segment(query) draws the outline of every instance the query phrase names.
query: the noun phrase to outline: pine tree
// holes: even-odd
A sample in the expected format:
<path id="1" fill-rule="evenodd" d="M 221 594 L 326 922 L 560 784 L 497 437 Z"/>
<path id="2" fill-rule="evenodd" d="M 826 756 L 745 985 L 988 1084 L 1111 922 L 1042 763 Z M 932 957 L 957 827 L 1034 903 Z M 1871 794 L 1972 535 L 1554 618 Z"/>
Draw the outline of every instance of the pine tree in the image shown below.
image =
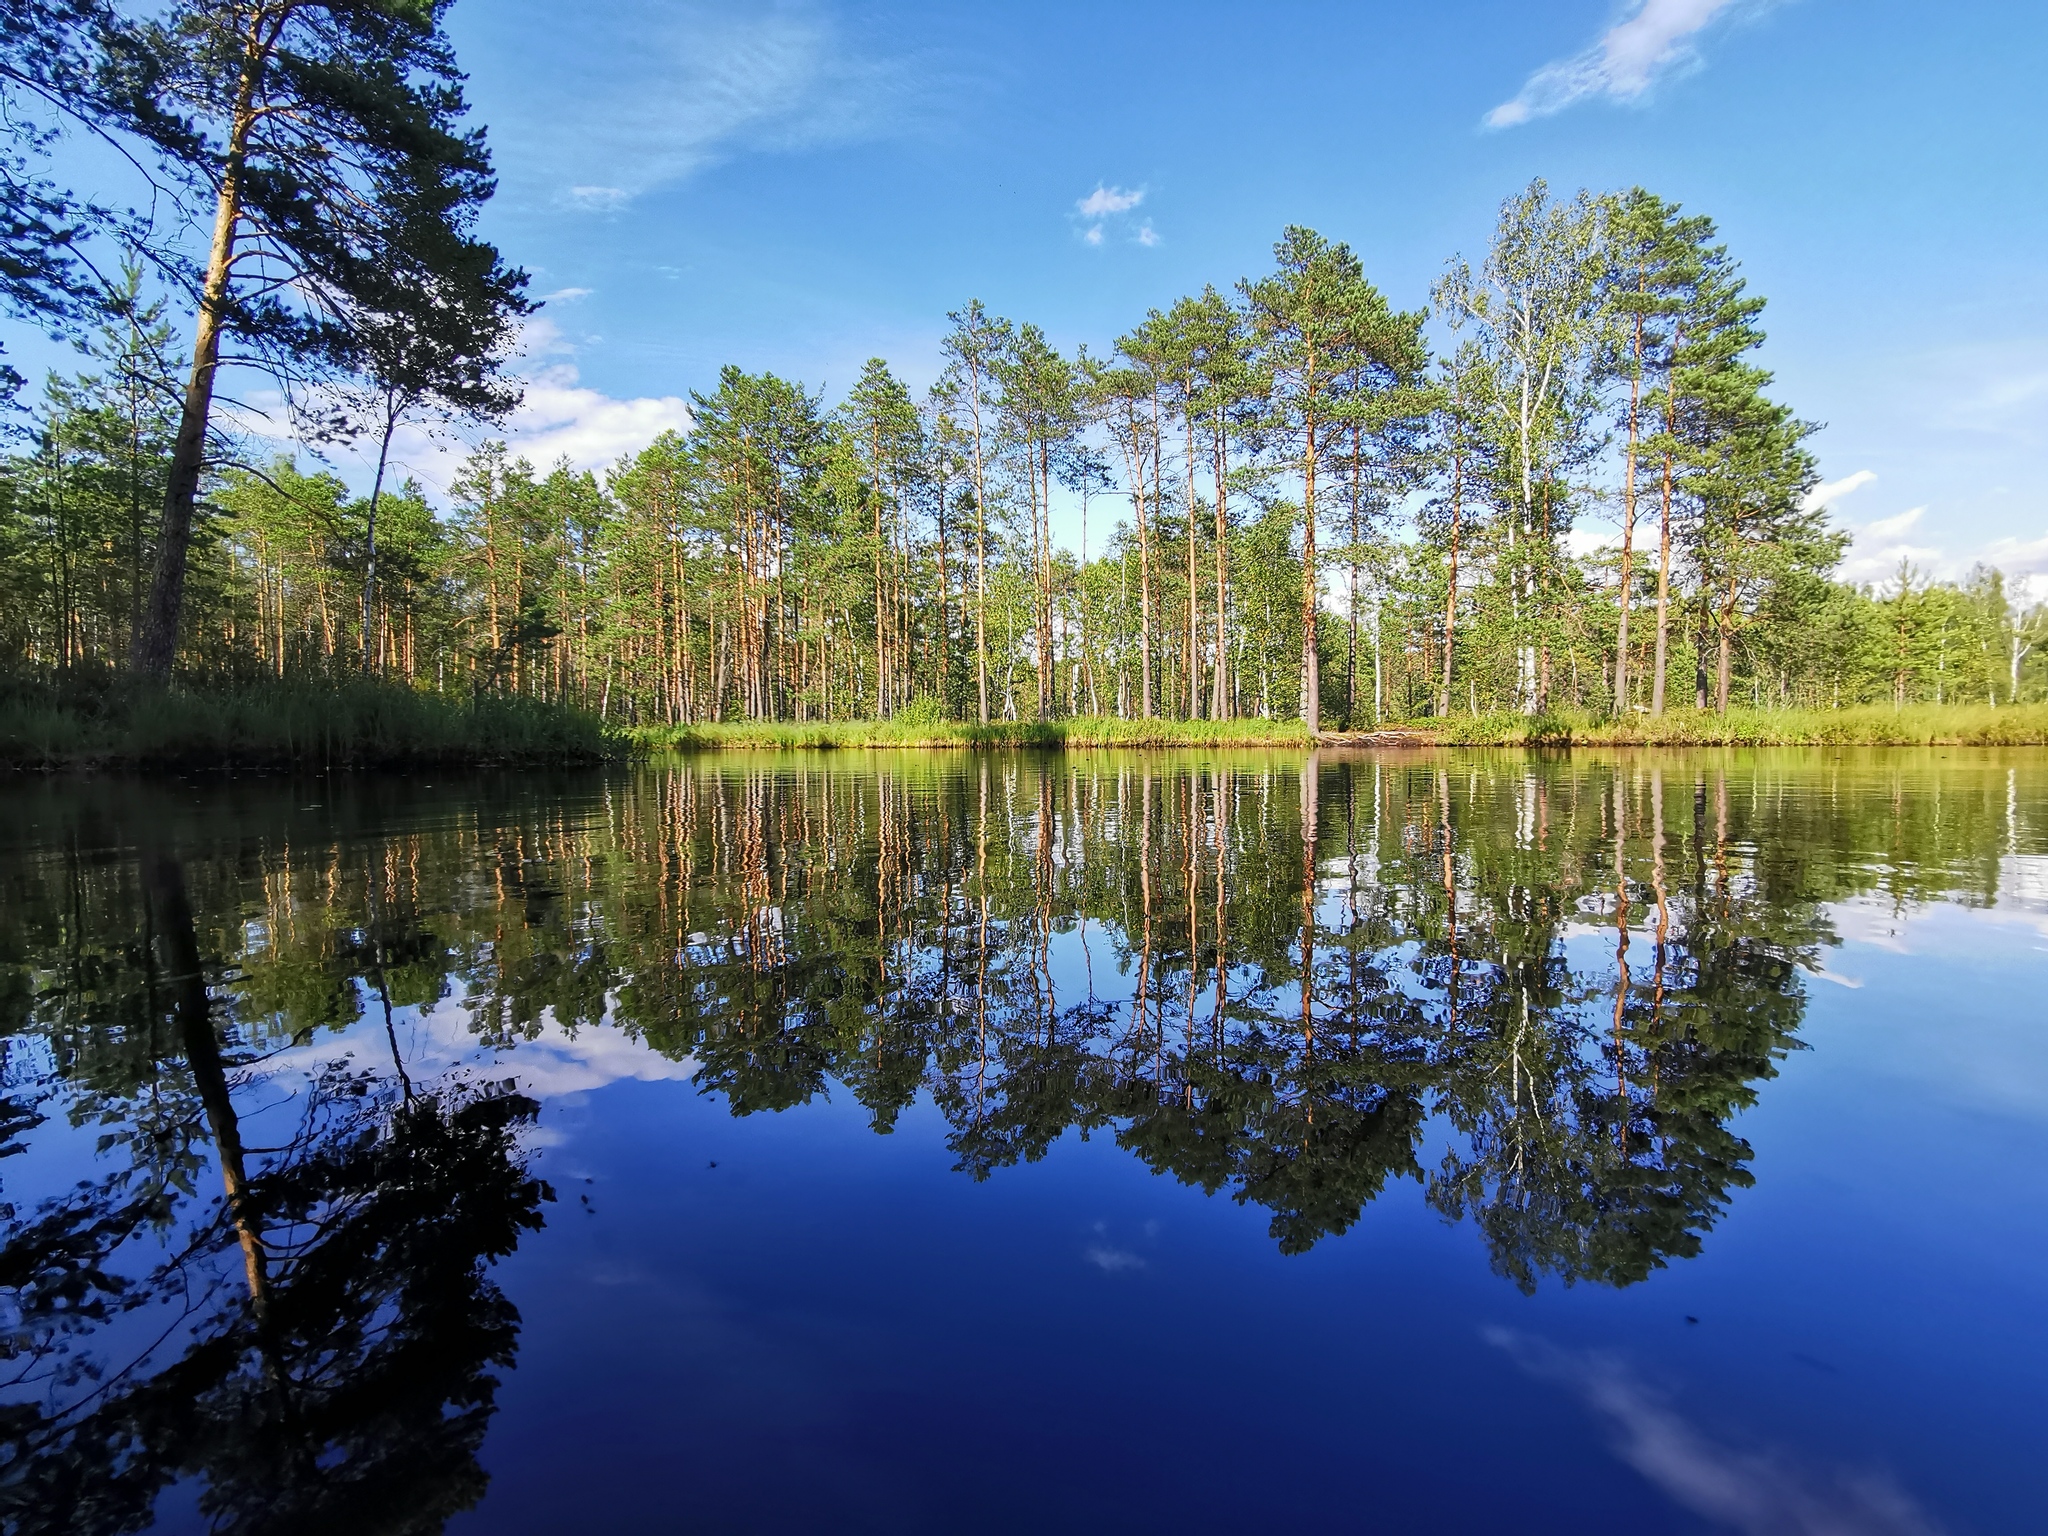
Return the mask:
<path id="1" fill-rule="evenodd" d="M 1011 343 L 1012 328 L 1008 321 L 990 317 L 979 300 L 973 300 L 962 310 L 948 315 L 952 327 L 943 341 L 949 368 L 962 386 L 972 440 L 971 474 L 975 514 L 976 605 L 975 632 L 978 719 L 983 726 L 989 723 L 987 604 L 988 599 L 987 458 L 987 433 L 992 411 L 999 401 L 995 393 L 996 368 Z"/>
<path id="2" fill-rule="evenodd" d="M 1318 474 L 1351 417 L 1371 423 L 1379 407 L 1374 404 L 1346 405 L 1345 374 L 1355 369 L 1372 375 L 1377 390 L 1418 375 L 1424 363 L 1419 340 L 1421 316 L 1397 316 L 1368 281 L 1350 248 L 1299 226 L 1289 228 L 1274 248 L 1276 272 L 1243 286 L 1260 350 L 1262 372 L 1271 380 L 1265 430 L 1288 447 L 1290 466 L 1302 486 L 1301 717 L 1312 733 L 1319 730 L 1321 712 L 1317 622 L 1321 580 L 1317 554 Z"/>
<path id="3" fill-rule="evenodd" d="M 468 322 L 518 309 L 525 281 L 470 231 L 494 184 L 481 132 L 463 131 L 460 74 L 440 22 L 447 0 L 185 0 L 135 30 L 120 55 L 125 123 L 214 204 L 212 237 L 200 280 L 190 375 L 170 470 L 150 597 L 130 659 L 142 675 L 167 676 L 178 646 L 193 509 L 209 454 L 209 428 L 223 341 L 230 338 L 300 399 L 300 387 L 351 372 L 384 326 L 437 336 L 450 315 Z M 316 437 L 337 427 L 312 412 L 301 414 L 301 430 Z"/>

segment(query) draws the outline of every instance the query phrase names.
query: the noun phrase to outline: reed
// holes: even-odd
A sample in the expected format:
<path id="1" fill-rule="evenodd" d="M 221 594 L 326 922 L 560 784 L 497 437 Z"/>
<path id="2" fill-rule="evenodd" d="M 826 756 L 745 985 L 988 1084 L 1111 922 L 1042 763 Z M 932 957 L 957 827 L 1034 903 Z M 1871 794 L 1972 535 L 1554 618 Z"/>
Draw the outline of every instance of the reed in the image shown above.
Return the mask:
<path id="1" fill-rule="evenodd" d="M 441 764 L 514 765 L 600 761 L 626 752 L 625 741 L 589 715 L 543 701 L 509 696 L 447 697 L 365 677 L 324 677 L 186 682 L 155 688 L 112 673 L 0 680 L 0 770 L 364 767 Z"/>
<path id="2" fill-rule="evenodd" d="M 1995 707 L 1983 705 L 1860 706 L 1838 710 L 1732 710 L 1725 716 L 1708 711 L 1681 710 L 1663 716 L 1603 717 L 1566 712 L 1541 715 L 1497 714 L 1418 722 L 1447 744 L 1746 746 L 1848 745 L 1865 746 L 2003 746 L 2048 744 L 2048 703 Z"/>
<path id="3" fill-rule="evenodd" d="M 909 748 L 1042 748 L 1308 745 L 1308 736 L 1299 722 L 1255 720 L 1209 721 L 1133 720 L 1110 717 L 1079 717 L 1047 722 L 1003 722 L 986 725 L 925 719 L 802 723 L 742 722 L 670 727 L 642 727 L 628 733 L 635 748 L 646 751 L 905 749 Z"/>

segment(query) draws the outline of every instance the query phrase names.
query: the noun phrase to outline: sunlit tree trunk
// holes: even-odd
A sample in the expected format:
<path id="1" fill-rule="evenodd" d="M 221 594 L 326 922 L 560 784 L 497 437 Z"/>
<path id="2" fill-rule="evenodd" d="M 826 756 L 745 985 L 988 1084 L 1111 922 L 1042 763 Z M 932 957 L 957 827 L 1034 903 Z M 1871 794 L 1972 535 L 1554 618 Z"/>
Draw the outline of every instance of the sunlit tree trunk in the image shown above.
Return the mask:
<path id="1" fill-rule="evenodd" d="M 277 34 L 290 14 L 288 8 L 280 16 L 258 10 L 245 37 L 216 206 L 216 218 L 195 321 L 193 357 L 169 469 L 165 503 L 148 603 L 131 650 L 131 668 L 140 675 L 161 679 L 169 675 L 178 644 L 193 515 L 205 457 L 207 430 L 242 211 L 248 142 L 256 120 L 254 102 Z"/>

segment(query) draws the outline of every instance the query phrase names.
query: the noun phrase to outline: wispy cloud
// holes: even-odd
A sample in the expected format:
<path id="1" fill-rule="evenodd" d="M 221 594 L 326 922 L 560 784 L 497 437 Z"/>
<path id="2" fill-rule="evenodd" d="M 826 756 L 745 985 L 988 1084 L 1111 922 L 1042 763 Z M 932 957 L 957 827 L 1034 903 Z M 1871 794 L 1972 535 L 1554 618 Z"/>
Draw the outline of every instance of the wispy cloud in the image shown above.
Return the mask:
<path id="1" fill-rule="evenodd" d="M 1983 552 L 1983 562 L 2001 570 L 2008 576 L 2010 593 L 2016 600 L 2026 603 L 2048 601 L 2048 533 L 2031 541 L 2008 537 L 1994 541 Z"/>
<path id="2" fill-rule="evenodd" d="M 1533 1377 L 1558 1384 L 1573 1393 L 1609 1427 L 1616 1454 L 1678 1505 L 1718 1526 L 1754 1536 L 1937 1536 L 1938 1526 L 1883 1472 L 1826 1472 L 1803 1466 L 1782 1452 L 1735 1449 L 1711 1439 L 1640 1382 L 1616 1359 L 1597 1353 L 1565 1350 L 1524 1334 L 1493 1328 L 1484 1335 Z"/>
<path id="3" fill-rule="evenodd" d="M 621 187 L 593 185 L 574 185 L 567 189 L 566 201 L 575 208 L 595 212 L 612 212 L 624 206 L 630 199 L 630 194 Z"/>
<path id="4" fill-rule="evenodd" d="M 1089 1246 L 1084 1252 L 1084 1258 L 1107 1273 L 1118 1273 L 1133 1269 L 1145 1267 L 1145 1260 L 1140 1256 L 1129 1251 L 1098 1243 Z"/>
<path id="5" fill-rule="evenodd" d="M 1937 424 L 1950 430 L 1998 438 L 2029 446 L 2040 440 L 2044 401 L 2048 403 L 2048 371 L 2036 368 L 2000 374 L 1955 393 L 1937 415 Z"/>
<path id="6" fill-rule="evenodd" d="M 1716 20 L 1764 11 L 1776 0 L 1639 0 L 1632 8 L 1578 56 L 1551 62 L 1533 73 L 1516 96 L 1494 108 L 1484 119 L 1486 126 L 1503 129 L 1558 112 L 1590 96 L 1628 102 L 1642 97 L 1660 78 L 1698 65 L 1696 38 Z"/>
<path id="7" fill-rule="evenodd" d="M 1813 487 L 1804 498 L 1803 507 L 1809 511 L 1832 506 L 1865 485 L 1875 482 L 1878 477 L 1874 471 L 1861 469 L 1837 481 L 1823 482 Z"/>
<path id="8" fill-rule="evenodd" d="M 1097 1238 L 1083 1250 L 1083 1259 L 1109 1274 L 1117 1274 L 1146 1267 L 1146 1259 L 1131 1249 L 1118 1246 L 1108 1237 L 1108 1222 L 1098 1221 L 1092 1225 Z M 1147 1221 L 1142 1228 L 1143 1237 L 1148 1243 L 1157 1236 L 1159 1225 L 1156 1221 Z"/>
<path id="9" fill-rule="evenodd" d="M 489 36 L 529 42 L 545 37 L 549 63 L 545 70 L 495 66 L 484 39 L 468 54 L 480 116 L 489 120 L 508 197 L 515 203 L 605 214 L 736 153 L 789 151 L 872 139 L 900 130 L 915 104 L 917 75 L 909 60 L 877 55 L 844 32 L 824 7 L 800 0 L 744 5 L 728 0 L 647 8 L 604 5 L 578 7 L 573 26 L 542 0 L 498 0 L 502 15 Z M 500 76 L 521 88 L 499 101 L 493 84 Z"/>
<path id="10" fill-rule="evenodd" d="M 1095 190 L 1075 202 L 1075 217 L 1082 222 L 1081 239 L 1091 246 L 1103 245 L 1112 226 L 1129 230 L 1128 238 L 1133 242 L 1148 247 L 1159 244 L 1161 238 L 1148 218 L 1133 228 L 1126 216 L 1143 203 L 1146 196 L 1146 188 L 1127 189 L 1100 183 Z"/>
<path id="11" fill-rule="evenodd" d="M 1145 189 L 1126 190 L 1099 184 L 1095 190 L 1077 202 L 1077 210 L 1084 219 L 1099 219 L 1108 215 L 1124 213 L 1136 207 L 1144 201 Z"/>
<path id="12" fill-rule="evenodd" d="M 1896 539 L 1918 524 L 1927 511 L 1926 506 L 1918 506 L 1887 518 L 1876 520 L 1864 526 L 1858 533 L 1859 540 L 1867 539 L 1873 542 Z"/>

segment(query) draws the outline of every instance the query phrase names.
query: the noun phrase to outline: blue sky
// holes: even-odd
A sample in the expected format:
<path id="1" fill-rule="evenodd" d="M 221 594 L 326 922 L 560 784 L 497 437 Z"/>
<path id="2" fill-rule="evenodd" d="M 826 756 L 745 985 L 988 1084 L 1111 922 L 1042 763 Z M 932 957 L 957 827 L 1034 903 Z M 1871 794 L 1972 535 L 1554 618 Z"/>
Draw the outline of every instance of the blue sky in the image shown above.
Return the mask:
<path id="1" fill-rule="evenodd" d="M 836 395 L 876 353 L 918 385 L 934 375 L 945 314 L 971 296 L 1068 344 L 1104 345 L 1155 305 L 1262 270 L 1282 226 L 1299 221 L 1350 243 L 1396 303 L 1419 307 L 1448 256 L 1480 253 L 1499 201 L 1539 173 L 1561 190 L 1642 185 L 1714 218 L 1769 308 L 1766 360 L 1800 413 L 1829 424 L 1817 442 L 1839 521 L 1860 531 L 1850 575 L 1883 575 L 1903 552 L 1948 575 L 1985 556 L 2048 579 L 2048 502 L 2039 468 L 2048 426 L 2048 294 L 2043 294 L 2048 7 L 1975 0 L 1437 0 L 1429 4 L 675 4 L 652 0 L 461 0 L 449 22 L 502 173 L 486 227 L 550 300 L 524 365 L 536 384 L 512 435 L 533 455 L 600 465 L 681 417 L 681 395 L 711 385 L 721 363 L 775 370 Z"/>

